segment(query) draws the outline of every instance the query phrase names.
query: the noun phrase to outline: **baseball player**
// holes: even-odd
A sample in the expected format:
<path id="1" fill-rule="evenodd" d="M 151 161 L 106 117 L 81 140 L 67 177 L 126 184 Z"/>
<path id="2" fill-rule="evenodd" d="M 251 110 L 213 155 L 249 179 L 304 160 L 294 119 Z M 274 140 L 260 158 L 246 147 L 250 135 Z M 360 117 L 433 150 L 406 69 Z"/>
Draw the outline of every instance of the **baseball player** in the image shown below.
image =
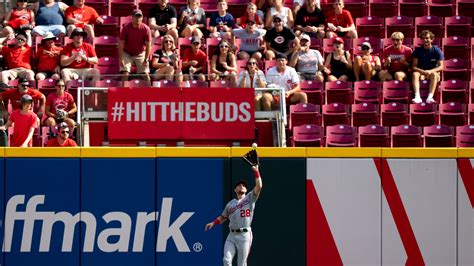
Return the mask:
<path id="1" fill-rule="evenodd" d="M 237 266 L 247 266 L 247 258 L 249 254 L 253 238 L 251 228 L 251 223 L 254 215 L 255 203 L 259 196 L 262 186 L 262 179 L 260 178 L 258 158 L 255 148 L 243 157 L 251 166 L 255 177 L 255 187 L 247 194 L 248 185 L 244 180 L 240 180 L 235 184 L 234 189 L 236 195 L 236 199 L 232 199 L 226 206 L 221 215 L 212 222 L 206 224 L 205 229 L 207 231 L 211 229 L 215 225 L 223 223 L 228 219 L 230 231 L 225 243 L 223 261 L 224 266 L 231 266 L 234 257 L 237 251 L 238 253 Z"/>

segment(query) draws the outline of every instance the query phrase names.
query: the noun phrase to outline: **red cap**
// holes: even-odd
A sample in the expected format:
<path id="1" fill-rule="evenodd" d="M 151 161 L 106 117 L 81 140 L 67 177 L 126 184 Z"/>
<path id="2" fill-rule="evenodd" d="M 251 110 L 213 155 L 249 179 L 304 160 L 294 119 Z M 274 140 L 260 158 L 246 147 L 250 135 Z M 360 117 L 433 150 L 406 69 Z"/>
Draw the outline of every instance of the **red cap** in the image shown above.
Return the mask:
<path id="1" fill-rule="evenodd" d="M 344 40 L 340 37 L 335 37 L 333 41 L 333 42 L 344 43 Z"/>

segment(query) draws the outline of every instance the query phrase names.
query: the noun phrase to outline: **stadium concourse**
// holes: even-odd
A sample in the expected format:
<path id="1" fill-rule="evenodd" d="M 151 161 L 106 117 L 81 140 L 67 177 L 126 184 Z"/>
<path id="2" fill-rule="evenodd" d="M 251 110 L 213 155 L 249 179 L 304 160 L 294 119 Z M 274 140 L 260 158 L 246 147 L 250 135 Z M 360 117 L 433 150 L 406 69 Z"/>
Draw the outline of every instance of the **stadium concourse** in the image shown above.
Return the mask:
<path id="1" fill-rule="evenodd" d="M 71 103 L 64 108 L 68 116 L 77 122 L 73 136 L 81 145 L 148 145 L 184 143 L 175 138 L 170 143 L 136 138 L 117 141 L 109 140 L 108 113 L 106 88 L 155 88 L 159 91 L 174 88 L 255 88 L 254 105 L 256 111 L 253 137 L 244 140 L 221 142 L 211 140 L 185 141 L 184 145 L 245 145 L 257 140 L 260 146 L 383 147 L 474 147 L 474 63 L 473 35 L 474 2 L 467 0 L 368 0 L 326 1 L 310 0 L 259 0 L 249 4 L 247 0 L 190 0 L 186 1 L 170 0 L 77 0 L 58 3 L 48 0 L 31 4 L 20 0 L 6 11 L 1 32 L 3 64 L 2 87 L 21 91 L 20 76 L 28 80 L 28 90 L 38 90 L 46 96 L 57 93 L 55 99 L 63 97 L 55 81 L 61 77 L 77 105 L 77 113 Z M 59 132 L 56 123 L 44 124 L 48 117 L 57 122 L 62 120 L 56 116 L 57 102 L 46 102 L 47 113 L 38 101 L 34 108 L 42 123 L 33 133 L 33 146 L 43 146 Z M 2 94 L 6 110 L 11 113 L 16 106 Z M 89 87 L 78 94 L 77 87 Z M 56 24 L 56 28 L 41 26 Z"/>

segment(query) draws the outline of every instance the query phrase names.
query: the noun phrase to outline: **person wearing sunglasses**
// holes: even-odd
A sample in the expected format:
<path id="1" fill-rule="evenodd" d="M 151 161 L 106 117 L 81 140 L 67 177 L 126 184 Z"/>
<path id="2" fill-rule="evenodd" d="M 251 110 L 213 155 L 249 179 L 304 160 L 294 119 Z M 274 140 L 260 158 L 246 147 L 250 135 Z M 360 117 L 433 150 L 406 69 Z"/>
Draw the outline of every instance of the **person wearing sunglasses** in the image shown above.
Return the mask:
<path id="1" fill-rule="evenodd" d="M 229 41 L 223 39 L 219 44 L 217 50 L 211 59 L 211 71 L 210 80 L 213 81 L 222 80 L 220 79 L 226 80 L 230 82 L 234 85 L 236 84 L 236 78 L 237 68 L 236 57 L 232 49 L 232 47 Z"/>
<path id="2" fill-rule="evenodd" d="M 174 43 L 174 38 L 170 35 L 166 35 L 162 37 L 162 47 L 156 51 L 152 56 L 151 67 L 151 72 L 155 80 L 161 80 L 165 79 L 172 82 L 175 78 L 175 73 L 180 73 L 179 63 L 179 59 L 175 51 L 176 47 Z M 177 77 L 177 82 L 179 79 Z"/>
<path id="3" fill-rule="evenodd" d="M 259 69 L 258 66 L 257 60 L 256 60 L 252 58 L 247 61 L 245 69 L 239 73 L 238 82 L 237 81 L 238 87 L 245 88 L 265 88 L 267 84 L 266 82 L 265 75 L 262 70 Z M 257 112 L 258 108 L 256 107 Z"/>
<path id="4" fill-rule="evenodd" d="M 385 48 L 383 52 L 384 57 L 383 64 L 384 69 L 379 72 L 379 77 L 382 82 L 387 81 L 394 80 L 402 81 L 406 79 L 409 68 L 411 66 L 412 56 L 413 51 L 410 47 L 403 45 L 404 36 L 402 32 L 393 32 L 391 35 L 391 39 L 393 44 Z"/>
<path id="5" fill-rule="evenodd" d="M 56 89 L 55 93 L 50 93 L 46 99 L 45 112 L 48 118 L 44 122 L 45 126 L 54 127 L 58 124 L 64 122 L 71 128 L 77 127 L 75 121 L 71 118 L 77 111 L 77 107 L 73 97 L 69 92 L 65 91 L 65 85 L 66 83 L 62 80 L 57 80 L 55 85 Z"/>
<path id="6" fill-rule="evenodd" d="M 324 77 L 322 73 L 323 66 L 324 60 L 320 52 L 314 49 L 310 49 L 311 42 L 311 38 L 306 34 L 301 34 L 300 39 L 300 45 L 299 50 L 292 55 L 289 65 L 295 68 L 299 75 L 302 80 L 314 80 L 320 82 L 324 82 Z"/>
<path id="7" fill-rule="evenodd" d="M 283 20 L 281 14 L 277 14 L 273 16 L 273 23 L 274 27 L 268 30 L 264 37 L 266 46 L 266 50 L 265 55 L 266 60 L 273 60 L 277 54 L 283 54 L 287 56 L 287 57 L 298 49 L 299 44 L 299 40 L 291 29 L 287 27 L 283 26 Z"/>
<path id="8" fill-rule="evenodd" d="M 58 133 L 56 137 L 49 140 L 48 141 L 46 147 L 74 147 L 78 146 L 76 142 L 73 139 L 69 138 L 71 133 L 69 127 L 65 122 L 59 124 L 58 129 Z"/>
<path id="9" fill-rule="evenodd" d="M 355 80 L 358 81 L 362 79 L 360 74 L 363 74 L 363 80 L 372 80 L 373 77 L 377 77 L 377 72 L 381 70 L 381 61 L 379 57 L 371 54 L 373 51 L 370 42 L 363 42 L 360 47 L 362 54 L 355 57 L 354 62 L 354 67 L 353 65 L 354 70 Z"/>
<path id="10" fill-rule="evenodd" d="M 27 43 L 27 38 L 25 32 L 18 33 L 15 39 L 15 43 L 13 47 L 6 46 L 2 47 L 2 52 L 3 57 L 6 62 L 8 69 L 1 72 L 1 83 L 8 84 L 10 80 L 13 80 L 19 77 L 27 78 L 25 79 L 30 80 L 34 80 L 34 72 L 32 71 L 31 60 L 32 49 Z"/>
<path id="11" fill-rule="evenodd" d="M 204 73 L 206 73 L 207 69 L 207 56 L 205 52 L 201 48 L 201 38 L 194 36 L 191 40 L 191 47 L 185 49 L 183 53 L 182 62 L 182 67 L 183 77 L 186 81 L 195 79 L 201 81 L 205 81 Z"/>
<path id="12" fill-rule="evenodd" d="M 264 29 L 257 28 L 256 21 L 249 17 L 246 21 L 246 27 L 239 29 L 234 29 L 233 33 L 236 38 L 240 39 L 240 51 L 238 52 L 238 56 L 239 60 L 249 60 L 249 58 L 253 58 L 259 61 L 262 59 L 262 53 L 263 49 L 262 45 L 263 41 L 263 36 L 265 36 L 266 30 Z"/>
<path id="13" fill-rule="evenodd" d="M 5 15 L 3 23 L 4 27 L 0 34 L 0 38 L 6 38 L 6 40 L 13 40 L 15 37 L 15 32 L 24 31 L 27 37 L 27 42 L 30 47 L 31 45 L 31 30 L 35 25 L 35 15 L 33 11 L 27 8 L 28 3 L 27 0 L 16 0 L 16 6 Z"/>
<path id="14" fill-rule="evenodd" d="M 30 82 L 25 78 L 21 78 L 18 80 L 18 84 L 17 88 L 13 88 L 6 91 L 0 93 L 0 104 L 1 110 L 6 110 L 4 105 L 4 101 L 8 101 L 12 106 L 12 110 L 17 110 L 21 109 L 21 99 L 23 95 L 29 95 L 35 101 L 39 102 L 39 107 L 37 113 L 40 118 L 42 117 L 42 110 L 44 110 L 45 103 L 46 99 L 43 93 L 36 89 L 30 87 Z"/>
<path id="15" fill-rule="evenodd" d="M 4 126 L 0 127 L 1 130 L 6 130 L 13 125 L 13 134 L 10 141 L 10 147 L 32 147 L 32 141 L 34 130 L 39 127 L 39 119 L 37 115 L 32 111 L 33 99 L 30 95 L 24 94 L 21 98 L 21 109 L 13 111 L 9 117 L 8 121 Z"/>
<path id="16" fill-rule="evenodd" d="M 277 15 L 280 17 L 283 26 L 288 28 L 292 28 L 294 24 L 294 21 L 293 14 L 290 8 L 284 6 L 283 0 L 274 0 L 273 2 L 273 6 L 268 9 L 267 12 L 265 22 L 265 28 L 268 29 L 272 28 L 274 26 L 272 22 L 275 15 Z"/>

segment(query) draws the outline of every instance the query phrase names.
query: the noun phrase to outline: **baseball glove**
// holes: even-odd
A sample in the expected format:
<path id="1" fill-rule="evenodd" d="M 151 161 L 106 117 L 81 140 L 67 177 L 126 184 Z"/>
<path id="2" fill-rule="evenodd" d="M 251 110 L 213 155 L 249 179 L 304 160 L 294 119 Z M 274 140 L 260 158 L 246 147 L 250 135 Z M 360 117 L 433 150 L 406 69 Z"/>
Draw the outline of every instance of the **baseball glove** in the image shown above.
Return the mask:
<path id="1" fill-rule="evenodd" d="M 56 114 L 56 119 L 58 119 L 58 120 L 66 118 L 68 115 L 68 113 L 63 109 L 57 109 Z"/>
<path id="2" fill-rule="evenodd" d="M 254 166 L 259 165 L 259 160 L 257 152 L 255 149 L 253 149 L 247 153 L 243 156 L 243 160 L 249 164 L 250 166 Z"/>

